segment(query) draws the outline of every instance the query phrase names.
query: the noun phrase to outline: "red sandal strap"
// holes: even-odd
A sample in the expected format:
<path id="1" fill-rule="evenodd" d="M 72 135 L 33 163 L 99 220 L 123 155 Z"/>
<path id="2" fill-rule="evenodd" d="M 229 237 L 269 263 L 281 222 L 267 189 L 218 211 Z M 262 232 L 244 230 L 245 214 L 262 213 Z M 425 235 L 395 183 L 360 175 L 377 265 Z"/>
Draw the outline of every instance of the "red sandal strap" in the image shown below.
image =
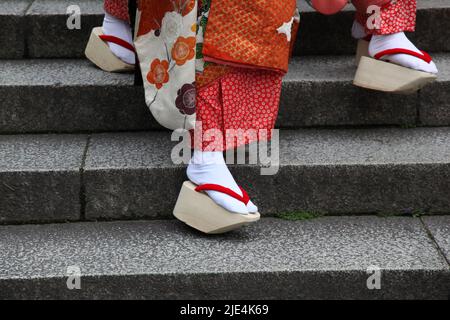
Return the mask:
<path id="1" fill-rule="evenodd" d="M 382 51 L 378 53 L 374 56 L 375 59 L 380 60 L 383 56 L 397 54 L 407 54 L 418 58 L 426 62 L 426 63 L 430 63 L 432 60 L 431 56 L 427 53 L 425 51 L 421 51 L 422 54 L 419 53 L 411 50 L 399 48 L 392 48 L 394 49 L 390 49 Z"/>
<path id="2" fill-rule="evenodd" d="M 243 202 L 247 205 L 250 200 L 250 198 L 247 192 L 240 186 L 239 187 L 243 195 L 243 200 L 244 200 Z"/>
<path id="3" fill-rule="evenodd" d="M 204 185 L 200 185 L 195 188 L 195 191 L 199 192 L 204 191 L 215 191 L 223 193 L 228 195 L 242 202 L 246 205 L 247 205 L 250 200 L 250 199 L 246 191 L 240 187 L 241 192 L 242 191 L 243 195 L 244 196 L 242 196 L 230 189 L 220 185 L 214 184 L 202 184 Z"/>
<path id="4" fill-rule="evenodd" d="M 133 45 L 120 38 L 114 36 L 106 35 L 100 35 L 99 38 L 106 42 L 110 42 L 116 44 L 125 48 L 135 53 L 135 49 Z"/>

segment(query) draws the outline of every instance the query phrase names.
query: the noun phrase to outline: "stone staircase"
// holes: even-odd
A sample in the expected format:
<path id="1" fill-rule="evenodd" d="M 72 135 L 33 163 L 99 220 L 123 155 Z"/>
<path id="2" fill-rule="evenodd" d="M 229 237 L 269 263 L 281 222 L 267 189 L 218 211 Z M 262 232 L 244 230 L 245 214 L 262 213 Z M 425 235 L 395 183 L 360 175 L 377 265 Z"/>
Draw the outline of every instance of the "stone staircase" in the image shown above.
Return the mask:
<path id="1" fill-rule="evenodd" d="M 419 46 L 431 52 L 441 72 L 437 82 L 411 96 L 388 95 L 356 88 L 351 83 L 355 68 L 354 56 L 355 44 L 349 35 L 353 12 L 350 7 L 337 16 L 325 17 L 312 11 L 302 1 L 302 25 L 295 57 L 284 83 L 279 120 L 280 136 L 280 165 L 278 175 L 260 176 L 260 166 L 248 164 L 231 168 L 236 177 L 251 194 L 264 216 L 260 224 L 225 235 L 208 237 L 191 230 L 170 217 L 181 183 L 185 178 L 183 166 L 172 163 L 170 134 L 155 122 L 144 103 L 142 88 L 134 85 L 133 75 L 105 73 L 92 66 L 82 55 L 91 28 L 102 23 L 102 2 L 98 0 L 2 0 L 0 6 L 0 189 L 0 298 L 154 298 L 194 299 L 297 298 L 369 298 L 449 298 L 450 291 L 450 208 L 450 0 L 419 0 L 418 31 L 413 37 Z M 80 31 L 66 29 L 67 6 L 80 5 L 82 16 Z M 82 272 L 82 290 L 68 290 L 66 284 L 68 266 L 79 266 Z M 312 213 L 323 217 L 306 221 L 290 221 L 273 217 L 285 212 Z M 369 266 L 380 267 L 382 277 L 380 290 L 368 290 Z"/>

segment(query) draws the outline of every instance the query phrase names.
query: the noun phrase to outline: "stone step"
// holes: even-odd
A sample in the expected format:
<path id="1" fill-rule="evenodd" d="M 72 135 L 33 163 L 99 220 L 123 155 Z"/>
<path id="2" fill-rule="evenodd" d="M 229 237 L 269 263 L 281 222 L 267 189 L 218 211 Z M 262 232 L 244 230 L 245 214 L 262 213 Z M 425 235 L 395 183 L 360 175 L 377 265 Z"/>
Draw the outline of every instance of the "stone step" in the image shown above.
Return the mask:
<path id="1" fill-rule="evenodd" d="M 289 221 L 267 218 L 252 226 L 224 235 L 207 237 L 194 231 L 177 221 L 96 222 L 48 225 L 0 226 L 0 299 L 219 299 L 223 300 L 268 299 L 448 299 L 450 284 L 450 267 L 443 254 L 444 250 L 449 251 L 450 247 L 437 247 L 436 243 L 443 246 L 450 227 L 450 216 L 425 218 L 329 217 L 306 221 Z M 69 290 L 67 284 L 76 284 L 77 279 L 69 278 L 78 272 L 80 289 Z M 368 282 L 379 287 L 369 289 Z"/>
<path id="2" fill-rule="evenodd" d="M 109 74 L 98 69 L 85 60 L 41 60 L 3 60 L 0 66 L 0 133 L 83 132 L 126 131 L 161 129 L 149 112 L 145 104 L 142 87 L 133 86 L 133 76 L 129 74 Z M 277 127 L 284 128 L 339 126 L 395 125 L 404 127 L 419 126 L 441 126 L 450 125 L 450 54 L 439 54 L 434 57 L 441 71 L 439 80 L 418 93 L 408 96 L 385 94 L 354 87 L 352 81 L 356 68 L 352 56 L 316 56 L 295 58 L 291 65 L 290 71 L 284 80 L 280 111 Z"/>
<path id="3" fill-rule="evenodd" d="M 102 24 L 102 0 L 4 0 L 0 4 L 0 43 L 10 44 L 0 48 L 0 58 L 47 58 L 51 57 L 66 58 L 82 57 L 86 43 L 92 28 Z M 350 6 L 343 12 L 334 16 L 324 16 L 312 10 L 304 1 L 298 0 L 302 15 L 302 22 L 296 54 L 308 55 L 325 54 L 352 54 L 355 50 L 355 44 L 350 35 L 354 12 Z M 440 51 L 450 51 L 450 0 L 418 0 L 419 8 L 417 22 L 417 32 L 412 36 L 421 49 L 435 52 Z M 67 8 L 72 5 L 79 5 L 81 12 L 81 29 L 70 30 L 67 26 Z"/>
<path id="4" fill-rule="evenodd" d="M 367 129 L 321 129 L 285 130 L 280 131 L 279 167 L 275 150 L 270 172 L 262 171 L 261 165 L 247 163 L 230 167 L 236 179 L 247 190 L 264 216 L 288 212 L 303 212 L 340 215 L 345 214 L 377 213 L 386 215 L 446 213 L 450 212 L 450 199 L 448 195 L 450 188 L 450 127 L 435 128 L 397 129 L 389 128 Z M 142 132 L 138 133 L 109 133 L 86 135 L 0 135 L 0 222 L 4 224 L 14 223 L 151 218 L 170 218 L 182 182 L 186 179 L 184 164 L 175 164 L 170 155 L 176 142 L 170 142 L 170 132 Z"/>

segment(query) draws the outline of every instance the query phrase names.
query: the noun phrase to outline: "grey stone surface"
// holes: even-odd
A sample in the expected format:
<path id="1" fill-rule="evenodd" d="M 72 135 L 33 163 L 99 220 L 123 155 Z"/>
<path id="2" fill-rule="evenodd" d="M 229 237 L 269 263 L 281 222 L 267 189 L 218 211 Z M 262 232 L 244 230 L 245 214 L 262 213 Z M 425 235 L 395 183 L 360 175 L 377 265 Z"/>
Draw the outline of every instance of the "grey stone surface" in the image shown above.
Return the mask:
<path id="1" fill-rule="evenodd" d="M 419 112 L 421 125 L 428 126 L 450 126 L 450 57 L 444 54 L 433 56 L 438 66 L 439 70 L 439 77 L 437 82 L 432 85 L 425 87 L 420 93 L 420 108 Z"/>
<path id="2" fill-rule="evenodd" d="M 153 118 L 145 105 L 142 87 L 133 87 L 133 76 L 129 74 L 110 74 L 99 70 L 85 60 L 4 60 L 0 65 L 0 73 L 5 76 L 0 78 L 0 132 L 16 133 L 34 132 L 128 131 L 155 129 L 161 128 Z M 277 127 L 289 127 L 383 125 L 415 125 L 418 101 L 417 95 L 408 96 L 388 95 L 369 91 L 354 87 L 351 83 L 355 68 L 352 57 L 327 56 L 323 57 L 307 57 L 295 59 L 291 64 L 291 69 L 284 81 L 279 117 Z"/>
<path id="3" fill-rule="evenodd" d="M 308 130 L 281 131 L 279 172 L 275 175 L 261 175 L 260 166 L 247 164 L 231 167 L 236 179 L 248 191 L 264 215 L 290 211 L 315 211 L 340 214 L 351 213 L 406 213 L 416 211 L 435 213 L 440 212 L 444 213 L 450 211 L 450 200 L 447 193 L 450 188 L 450 128 L 421 128 L 411 129 Z M 186 179 L 183 166 L 173 164 L 170 158 L 171 143 L 169 133 L 137 133 L 133 134 L 105 134 L 93 136 L 86 161 L 85 178 L 87 197 L 86 216 L 91 219 L 102 218 L 168 217 L 173 209 L 182 181 Z"/>
<path id="4" fill-rule="evenodd" d="M 27 44 L 29 57 L 42 58 L 48 58 L 55 57 L 62 58 L 83 57 L 85 48 L 92 28 L 102 25 L 103 9 L 101 0 L 35 0 L 27 12 L 27 20 L 29 32 L 27 36 Z M 81 10 L 81 29 L 72 29 L 67 28 L 67 21 L 68 19 L 67 8 L 72 5 L 77 5 Z"/>
<path id="5" fill-rule="evenodd" d="M 408 35 L 422 50 L 427 50 L 433 52 L 450 51 L 450 44 L 448 40 L 450 37 L 450 26 L 445 26 L 442 24 L 450 23 L 450 0 L 418 0 L 418 8 L 416 22 L 416 32 Z M 435 23 L 437 24 L 437 29 L 432 30 L 431 26 Z"/>
<path id="6" fill-rule="evenodd" d="M 27 37 L 27 43 L 30 57 L 56 57 L 65 58 L 82 57 L 83 53 L 91 28 L 102 24 L 102 0 L 35 0 L 27 14 L 26 20 L 30 31 Z M 303 55 L 320 54 L 353 54 L 355 50 L 355 42 L 350 35 L 350 30 L 355 10 L 350 6 L 340 14 L 332 16 L 324 16 L 314 11 L 303 2 L 298 0 L 302 15 L 302 21 L 295 53 Z M 419 8 L 417 20 L 417 32 L 411 35 L 421 49 L 432 51 L 450 51 L 450 46 L 447 40 L 450 35 L 450 0 L 419 0 Z M 73 4 L 78 5 L 82 8 L 82 28 L 78 30 L 67 30 L 66 25 L 67 16 L 66 11 L 68 6 Z M 2 37 L 7 37 L 10 33 L 5 29 L 1 29 Z M 16 53 L 11 51 L 5 57 L 17 57 Z M 12 19 L 13 15 L 9 13 L 5 18 Z M 18 34 L 17 39 L 23 39 L 23 34 Z M 8 1 L 14 4 L 20 1 Z"/>
<path id="7" fill-rule="evenodd" d="M 443 128 L 390 129 L 381 128 L 377 129 L 362 129 L 346 130 L 342 129 L 326 130 L 306 130 L 286 131 L 282 132 L 280 158 L 282 164 L 303 165 L 325 164 L 330 165 L 379 165 L 402 164 L 448 164 L 450 160 L 450 128 Z"/>
<path id="8" fill-rule="evenodd" d="M 175 204 L 181 183 L 185 175 L 185 169 L 181 166 L 173 165 L 170 157 L 173 144 L 170 139 L 170 132 L 162 133 L 141 133 L 117 135 L 113 134 L 107 134 L 93 135 L 87 155 L 84 177 L 86 185 L 86 218 L 90 219 L 103 218 L 159 217 L 164 216 L 169 216 Z"/>
<path id="9" fill-rule="evenodd" d="M 450 190 L 449 167 L 450 152 L 449 135 L 450 131 L 446 128 L 437 130 L 422 129 L 410 130 L 385 129 L 371 130 L 305 130 L 282 132 L 280 147 L 280 170 L 276 176 L 261 176 L 257 167 L 246 168 L 241 166 L 235 168 L 237 179 L 248 189 L 263 213 L 270 213 L 288 211 L 316 211 L 328 213 L 360 212 L 369 213 L 393 213 L 408 212 L 416 210 L 426 212 L 448 212 L 449 204 L 448 190 Z"/>
<path id="10" fill-rule="evenodd" d="M 11 58 L 22 58 L 25 54 L 25 29 L 26 27 L 25 12 L 33 0 L 2 0 L 0 3 L 0 45 L 0 59 Z"/>
<path id="11" fill-rule="evenodd" d="M 435 216 L 431 217 L 424 217 L 422 218 L 427 227 L 428 228 L 440 249 L 446 257 L 448 263 L 450 264 L 450 216 Z"/>
<path id="12" fill-rule="evenodd" d="M 29 59 L 25 60 L 3 60 L 0 66 L 3 77 L 0 78 L 0 86 L 37 86 L 43 88 L 50 86 L 73 86 L 84 87 L 97 85 L 98 86 L 129 86 L 133 84 L 132 76 L 130 74 L 110 73 L 104 72 L 94 67 L 87 61 L 75 59 Z"/>
<path id="13" fill-rule="evenodd" d="M 253 226 L 220 236 L 204 236 L 175 221 L 95 223 L 0 227 L 0 298 L 46 298 L 151 299 L 324 299 L 378 299 L 382 298 L 401 299 L 446 299 L 450 282 L 449 266 L 439 254 L 418 219 L 408 218 L 347 217 L 331 217 L 301 222 L 291 222 L 273 219 L 264 219 Z M 66 286 L 66 271 L 68 266 L 78 266 L 82 271 L 81 290 L 68 290 Z M 368 276 L 366 269 L 374 265 L 381 269 L 381 290 L 368 290 L 366 284 Z"/>
<path id="14" fill-rule="evenodd" d="M 82 136 L 52 135 L 26 135 L 22 136 L 2 135 L 0 141 L 0 223 L 40 221 L 51 221 L 80 220 L 80 174 L 79 170 L 81 166 L 83 153 L 86 143 L 86 137 Z"/>
<path id="15" fill-rule="evenodd" d="M 417 95 L 403 96 L 387 94 L 371 91 L 356 87 L 352 83 L 356 69 L 355 62 L 353 56 L 316 56 L 312 57 L 298 57 L 291 63 L 289 72 L 285 78 L 281 99 L 278 126 L 283 127 L 339 126 L 344 125 L 356 126 L 363 125 L 414 125 L 416 120 Z"/>
<path id="16" fill-rule="evenodd" d="M 62 132 L 135 130 L 160 129 L 145 105 L 143 88 L 133 86 L 133 76 L 129 74 L 113 74 L 104 72 L 96 68 L 86 61 L 78 60 L 28 60 L 14 61 L 10 60 L 0 63 L 0 73 L 4 75 L 0 79 L 0 132 L 16 133 L 27 132 Z"/>

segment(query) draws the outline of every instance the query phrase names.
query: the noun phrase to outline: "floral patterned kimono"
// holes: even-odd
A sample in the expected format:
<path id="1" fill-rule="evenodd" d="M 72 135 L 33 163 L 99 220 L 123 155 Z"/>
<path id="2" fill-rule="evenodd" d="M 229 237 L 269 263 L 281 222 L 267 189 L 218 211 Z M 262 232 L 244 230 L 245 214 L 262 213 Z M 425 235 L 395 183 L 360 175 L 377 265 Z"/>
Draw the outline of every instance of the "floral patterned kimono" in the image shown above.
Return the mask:
<path id="1" fill-rule="evenodd" d="M 221 151 L 259 140 L 259 134 L 246 136 L 245 131 L 262 132 L 263 139 L 269 139 L 277 117 L 283 75 L 287 72 L 290 53 L 299 21 L 296 0 L 256 0 L 252 1 L 232 0 L 140 0 L 138 4 L 135 44 L 143 76 L 147 103 L 156 119 L 164 126 L 173 129 L 196 129 L 195 137 L 199 139 L 194 147 L 208 151 Z M 119 14 L 124 18 L 128 18 L 125 10 L 120 10 L 107 1 L 104 8 L 109 12 Z M 232 132 L 244 132 L 244 138 L 227 139 L 227 133 Z M 215 131 L 220 134 L 210 140 L 205 137 Z"/>
<path id="2" fill-rule="evenodd" d="M 143 73 L 147 104 L 155 117 L 162 125 L 172 129 L 182 128 L 193 129 L 197 120 L 196 133 L 202 132 L 195 144 L 195 148 L 210 151 L 224 150 L 262 139 L 269 139 L 277 117 L 282 77 L 287 71 L 289 58 L 298 26 L 299 18 L 295 0 L 138 0 L 137 29 L 135 43 Z M 416 0 L 352 0 L 357 10 L 356 18 L 362 25 L 366 25 L 368 5 L 375 4 L 382 6 L 381 15 L 382 24 L 379 29 L 367 30 L 367 34 L 388 34 L 403 31 L 413 31 L 415 26 Z M 105 0 L 105 11 L 123 19 L 128 19 L 127 0 Z M 251 129 L 264 135 L 245 135 L 237 139 L 228 139 L 228 131 L 244 132 Z M 212 141 L 206 137 L 212 131 L 218 131 L 223 138 Z"/>

